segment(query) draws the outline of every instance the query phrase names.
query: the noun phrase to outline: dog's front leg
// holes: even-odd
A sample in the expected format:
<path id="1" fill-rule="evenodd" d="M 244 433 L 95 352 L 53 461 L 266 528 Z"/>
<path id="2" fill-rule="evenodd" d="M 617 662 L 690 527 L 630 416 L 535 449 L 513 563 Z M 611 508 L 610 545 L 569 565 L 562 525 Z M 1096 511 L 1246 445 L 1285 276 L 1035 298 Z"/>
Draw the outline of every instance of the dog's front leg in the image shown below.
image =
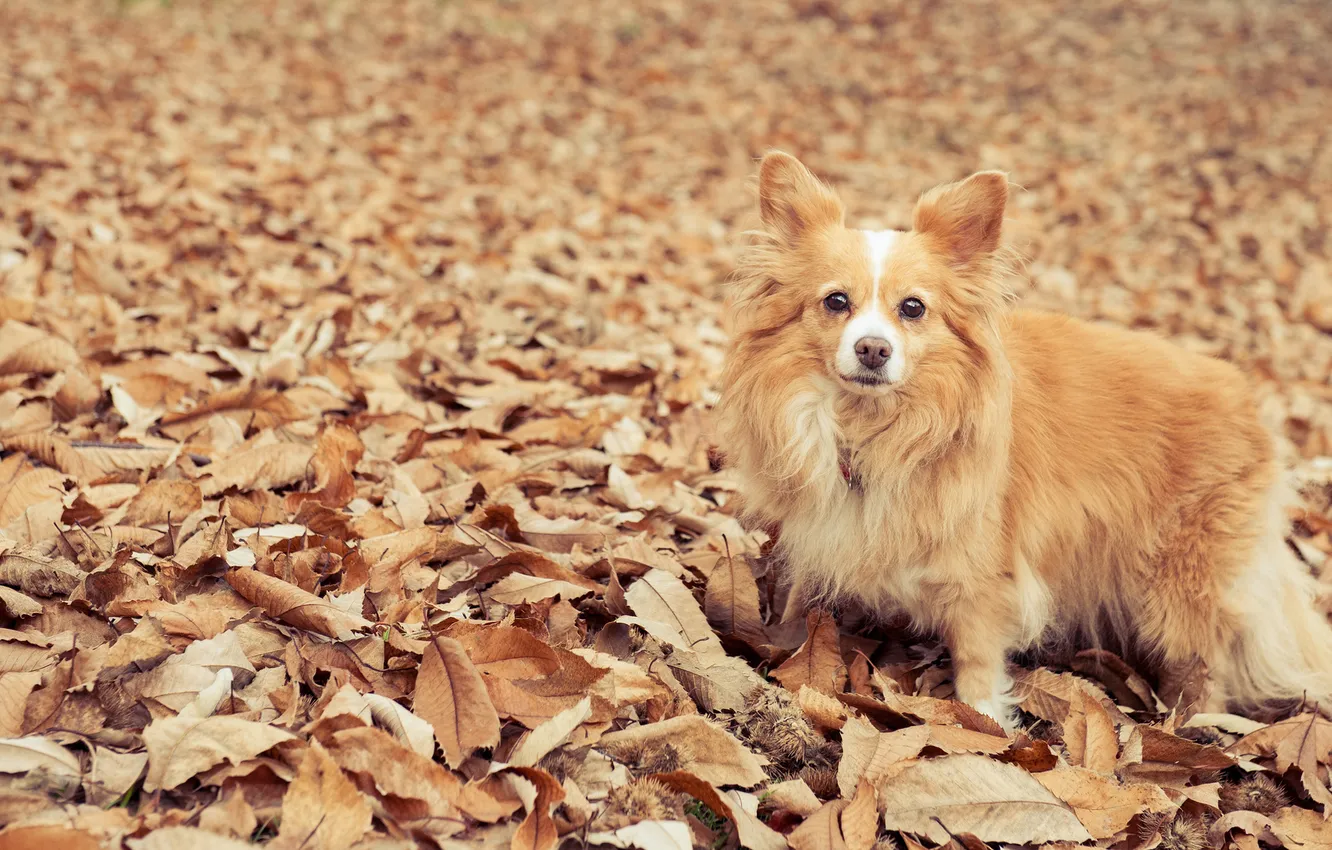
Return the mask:
<path id="1" fill-rule="evenodd" d="M 1007 656 L 1014 644 L 1014 613 L 1003 604 L 1003 594 L 996 594 L 999 598 L 979 595 L 952 603 L 943 632 L 952 658 L 956 694 L 958 699 L 994 719 L 1009 733 L 1015 731 L 1017 724 L 1011 680 L 1006 669 Z"/>

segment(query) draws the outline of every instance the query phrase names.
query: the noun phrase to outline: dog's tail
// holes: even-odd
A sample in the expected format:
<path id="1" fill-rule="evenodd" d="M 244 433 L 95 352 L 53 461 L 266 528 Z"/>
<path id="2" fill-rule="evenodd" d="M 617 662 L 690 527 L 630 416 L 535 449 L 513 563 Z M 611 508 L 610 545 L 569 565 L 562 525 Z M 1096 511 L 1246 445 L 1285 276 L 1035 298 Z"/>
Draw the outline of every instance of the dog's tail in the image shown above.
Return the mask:
<path id="1" fill-rule="evenodd" d="M 1318 605 L 1319 583 L 1286 543 L 1284 530 L 1289 526 L 1283 509 L 1289 498 L 1273 497 L 1265 531 L 1250 567 L 1231 590 L 1228 607 L 1241 621 L 1229 658 L 1222 660 L 1216 677 L 1229 698 L 1242 705 L 1253 706 L 1273 700 L 1305 700 L 1311 707 L 1315 704 L 1325 712 L 1332 711 L 1332 626 Z"/>

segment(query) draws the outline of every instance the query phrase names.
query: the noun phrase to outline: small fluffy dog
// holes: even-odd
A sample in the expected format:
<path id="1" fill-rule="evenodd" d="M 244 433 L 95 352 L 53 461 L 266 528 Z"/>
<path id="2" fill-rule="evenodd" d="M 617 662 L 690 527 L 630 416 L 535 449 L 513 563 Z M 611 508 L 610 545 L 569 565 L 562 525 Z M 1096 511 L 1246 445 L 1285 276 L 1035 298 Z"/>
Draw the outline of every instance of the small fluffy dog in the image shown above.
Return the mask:
<path id="1" fill-rule="evenodd" d="M 749 518 L 778 529 L 777 547 L 792 580 L 789 613 L 817 600 L 851 599 L 877 614 L 907 613 L 917 626 L 939 633 L 950 649 L 958 698 L 1013 728 L 1007 654 L 1053 638 L 1111 634 L 1166 666 L 1206 662 L 1217 698 L 1248 707 L 1272 699 L 1332 697 L 1332 629 L 1314 606 L 1315 581 L 1286 545 L 1274 439 L 1261 425 L 1246 377 L 1230 364 L 1185 351 L 1151 335 L 1087 324 L 1064 316 L 1008 309 L 1008 268 L 999 242 L 1008 189 L 1005 174 L 988 171 L 930 191 L 919 200 L 910 232 L 847 229 L 840 199 L 794 158 L 774 151 L 760 164 L 759 202 L 764 231 L 743 261 L 733 306 L 734 335 L 717 412 L 718 435 L 729 465 L 738 472 Z"/>

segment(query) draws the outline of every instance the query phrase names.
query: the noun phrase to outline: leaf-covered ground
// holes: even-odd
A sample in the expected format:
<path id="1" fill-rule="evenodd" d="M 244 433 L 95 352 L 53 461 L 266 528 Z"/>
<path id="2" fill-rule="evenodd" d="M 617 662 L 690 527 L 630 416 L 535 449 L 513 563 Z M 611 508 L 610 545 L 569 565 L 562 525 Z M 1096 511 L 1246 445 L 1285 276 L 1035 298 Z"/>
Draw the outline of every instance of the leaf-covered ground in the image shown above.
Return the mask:
<path id="1" fill-rule="evenodd" d="M 919 191 L 982 167 L 1007 169 L 1017 184 L 1007 232 L 1029 259 L 1027 302 L 1160 332 L 1238 363 L 1262 379 L 1266 420 L 1281 434 L 1305 483 L 1290 541 L 1317 572 L 1332 548 L 1332 158 L 1326 133 L 1332 110 L 1332 8 L 1322 2 L 847 2 L 180 0 L 170 4 L 5 0 L 0 41 L 0 843 L 1 848 L 359 848 L 588 845 L 821 850 L 1077 842 L 1124 850 L 1332 846 L 1332 726 L 1306 706 L 1260 719 L 1197 714 L 1200 678 L 1161 684 L 1108 652 L 1026 661 L 1017 678 L 1028 730 L 1014 739 L 952 700 L 947 655 L 930 639 L 811 616 L 806 623 L 777 623 L 765 538 L 735 520 L 735 488 L 711 460 L 708 418 L 725 343 L 722 289 L 753 202 L 745 183 L 767 147 L 794 151 L 841 189 L 862 226 L 903 226 Z"/>

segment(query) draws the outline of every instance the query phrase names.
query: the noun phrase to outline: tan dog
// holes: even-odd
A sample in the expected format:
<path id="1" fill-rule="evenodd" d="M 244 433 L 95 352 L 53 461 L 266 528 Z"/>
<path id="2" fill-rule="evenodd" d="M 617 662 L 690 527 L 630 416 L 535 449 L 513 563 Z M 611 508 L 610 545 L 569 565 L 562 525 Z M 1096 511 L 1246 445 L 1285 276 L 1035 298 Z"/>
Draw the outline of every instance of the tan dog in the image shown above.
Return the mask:
<path id="1" fill-rule="evenodd" d="M 789 154 L 771 153 L 760 168 L 760 211 L 765 231 L 744 260 L 734 304 L 734 336 L 717 413 L 721 446 L 740 477 L 749 517 L 780 528 L 778 548 L 793 582 L 790 608 L 821 599 L 852 599 L 883 615 L 906 612 L 919 627 L 940 633 L 952 651 L 957 697 L 1012 727 L 1006 653 L 1047 640 L 1112 634 L 1167 665 L 1206 661 L 1218 696 L 1246 706 L 1276 698 L 1332 696 L 1332 629 L 1313 606 L 1314 580 L 1285 544 L 1273 438 L 1260 424 L 1250 384 L 1232 365 L 1185 351 L 1151 335 L 1092 325 L 1059 315 L 1010 310 L 1000 235 L 1008 188 L 1004 174 L 986 171 L 922 196 L 910 232 L 848 230 L 838 197 Z"/>

